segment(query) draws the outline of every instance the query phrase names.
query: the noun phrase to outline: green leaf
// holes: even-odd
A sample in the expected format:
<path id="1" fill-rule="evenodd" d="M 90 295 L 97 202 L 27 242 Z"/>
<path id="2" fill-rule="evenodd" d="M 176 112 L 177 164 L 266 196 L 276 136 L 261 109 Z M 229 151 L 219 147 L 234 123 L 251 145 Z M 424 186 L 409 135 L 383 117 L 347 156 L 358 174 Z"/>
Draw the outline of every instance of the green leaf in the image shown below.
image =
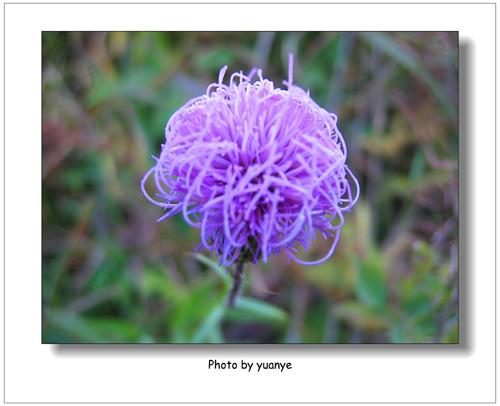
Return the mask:
<path id="1" fill-rule="evenodd" d="M 149 67 L 137 68 L 132 70 L 117 78 L 106 77 L 101 74 L 94 77 L 94 84 L 89 99 L 89 106 L 93 107 L 110 99 L 117 98 L 117 100 L 139 100 L 146 103 L 151 97 L 151 85 L 158 76 L 158 69 L 148 66 Z"/>
<path id="2" fill-rule="evenodd" d="M 155 342 L 154 338 L 147 334 L 143 334 L 145 335 L 140 336 L 137 342 L 141 344 L 151 344 L 155 343 Z"/>
<path id="3" fill-rule="evenodd" d="M 417 150 L 412 161 L 412 163 L 409 174 L 409 179 L 413 181 L 415 181 L 420 180 L 423 176 L 424 171 L 426 162 L 426 158 L 424 153 L 423 150 L 419 149 L 420 150 Z"/>
<path id="4" fill-rule="evenodd" d="M 403 331 L 401 324 L 397 322 L 392 322 L 389 328 L 389 337 L 391 341 L 391 343 L 402 343 L 404 342 L 404 338 Z"/>
<path id="5" fill-rule="evenodd" d="M 91 318 L 86 318 L 85 322 L 89 328 L 90 328 L 96 333 L 101 335 L 111 342 L 116 343 L 134 343 L 138 341 L 142 334 L 141 330 L 129 322 L 117 318 L 101 317 L 95 317 Z"/>
<path id="6" fill-rule="evenodd" d="M 219 70 L 222 66 L 227 65 L 231 65 L 235 58 L 234 54 L 230 49 L 222 47 L 218 49 L 214 47 L 215 48 L 206 48 L 195 55 L 195 60 L 194 65 L 198 67 L 200 70 L 204 71 Z"/>
<path id="7" fill-rule="evenodd" d="M 195 258 L 200 262 L 206 265 L 211 269 L 214 270 L 228 288 L 230 287 L 231 283 L 231 276 L 221 267 L 214 261 L 203 255 L 198 253 L 194 253 L 193 256 Z"/>
<path id="8" fill-rule="evenodd" d="M 55 311 L 46 314 L 51 327 L 56 331 L 60 331 L 64 335 L 71 337 L 73 343 L 110 343 L 110 340 L 99 332 L 95 331 L 85 318 L 78 316 L 64 314 L 62 311 Z"/>
<path id="9" fill-rule="evenodd" d="M 201 343 L 214 336 L 219 328 L 219 324 L 224 316 L 225 308 L 223 303 L 218 303 L 213 309 L 210 313 L 205 319 L 197 330 L 192 339 L 190 343 Z"/>
<path id="10" fill-rule="evenodd" d="M 206 278 L 197 285 L 192 288 L 189 295 L 171 309 L 168 315 L 168 322 L 171 330 L 174 334 L 173 341 L 178 343 L 194 341 L 195 335 L 200 334 L 204 340 L 205 334 L 199 333 L 201 326 L 211 317 L 216 319 L 210 319 L 214 324 L 217 318 L 212 313 L 217 306 L 223 303 L 226 295 L 226 291 L 220 289 L 219 282 L 212 278 Z"/>
<path id="11" fill-rule="evenodd" d="M 358 297 L 366 306 L 379 307 L 385 305 L 387 298 L 386 278 L 384 273 L 382 270 L 379 262 L 372 258 L 369 260 L 364 260 L 357 263 L 357 269 L 355 285 L 355 290 Z"/>
<path id="12" fill-rule="evenodd" d="M 170 303 L 177 304 L 189 297 L 190 293 L 183 285 L 174 281 L 170 276 L 169 272 L 160 273 L 160 272 L 150 268 L 145 268 L 145 272 L 142 281 L 141 289 L 146 296 L 155 294 L 160 296 Z"/>
<path id="13" fill-rule="evenodd" d="M 422 292 L 418 286 L 412 286 L 411 290 L 406 292 L 406 294 L 402 297 L 401 304 L 401 308 L 413 317 L 417 317 L 429 314 L 431 309 L 430 306 L 430 300 L 428 296 L 423 292 Z"/>
<path id="14" fill-rule="evenodd" d="M 220 326 L 219 326 L 216 328 L 212 329 L 208 338 L 207 337 L 207 342 L 212 343 L 225 343 L 225 340 Z"/>
<path id="15" fill-rule="evenodd" d="M 241 297 L 236 308 L 232 309 L 227 309 L 225 316 L 225 319 L 230 321 L 251 322 L 258 322 L 271 324 L 280 328 L 284 328 L 288 323 L 288 314 L 282 309 L 276 306 L 259 300 L 246 297 Z"/>

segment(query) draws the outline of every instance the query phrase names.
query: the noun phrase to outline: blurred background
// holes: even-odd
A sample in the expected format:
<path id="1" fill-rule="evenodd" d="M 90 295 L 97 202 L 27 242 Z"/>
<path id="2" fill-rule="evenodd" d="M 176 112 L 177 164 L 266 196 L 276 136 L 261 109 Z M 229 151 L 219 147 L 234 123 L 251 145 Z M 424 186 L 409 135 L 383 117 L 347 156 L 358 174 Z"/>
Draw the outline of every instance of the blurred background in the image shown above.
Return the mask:
<path id="1" fill-rule="evenodd" d="M 43 343 L 458 343 L 458 32 L 363 32 L 43 32 L 42 37 L 42 131 Z M 209 251 L 192 252 L 199 244 L 199 230 L 188 226 L 180 215 L 156 224 L 163 211 L 147 201 L 140 191 L 140 181 L 160 152 L 166 122 L 173 113 L 191 98 L 203 94 L 209 84 L 217 81 L 219 69 L 227 64 L 229 73 L 261 66 L 265 76 L 283 89 L 290 51 L 295 55 L 294 84 L 311 91 L 311 97 L 321 106 L 336 114 L 349 151 L 347 163 L 361 183 L 361 198 L 346 218 L 335 254 L 325 264 L 309 267 L 287 262 L 283 254 L 265 264 L 248 266 L 243 296 L 237 309 L 225 309 L 224 302 L 231 280 Z M 305 256 L 312 261 L 327 252 L 330 244 L 320 239 Z"/>

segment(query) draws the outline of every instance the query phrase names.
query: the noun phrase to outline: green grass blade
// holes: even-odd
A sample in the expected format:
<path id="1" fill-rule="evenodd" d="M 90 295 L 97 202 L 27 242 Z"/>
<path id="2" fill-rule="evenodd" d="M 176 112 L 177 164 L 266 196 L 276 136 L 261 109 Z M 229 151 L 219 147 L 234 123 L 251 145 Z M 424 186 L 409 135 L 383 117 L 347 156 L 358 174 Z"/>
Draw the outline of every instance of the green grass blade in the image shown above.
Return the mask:
<path id="1" fill-rule="evenodd" d="M 214 261 L 203 255 L 198 253 L 194 253 L 193 256 L 195 258 L 200 262 L 204 264 L 210 268 L 210 269 L 214 270 L 228 288 L 231 284 L 231 276 L 221 267 Z"/>
<path id="2" fill-rule="evenodd" d="M 360 32 L 359 34 L 364 41 L 370 44 L 377 49 L 384 53 L 424 82 L 432 92 L 448 116 L 452 117 L 452 113 L 450 105 L 444 98 L 444 94 L 438 81 L 434 78 L 426 67 L 410 52 L 398 43 L 390 34 L 382 32 Z"/>
<path id="3" fill-rule="evenodd" d="M 238 306 L 233 309 L 228 309 L 226 312 L 226 320 L 246 322 L 259 322 L 266 323 L 277 326 L 281 328 L 285 327 L 288 323 L 288 314 L 282 309 L 276 306 L 259 300 L 246 297 L 241 297 Z"/>
<path id="4" fill-rule="evenodd" d="M 219 324 L 222 319 L 224 315 L 225 309 L 222 303 L 215 306 L 208 316 L 202 323 L 192 338 L 191 343 L 201 343 L 212 337 L 216 333 L 219 328 Z"/>

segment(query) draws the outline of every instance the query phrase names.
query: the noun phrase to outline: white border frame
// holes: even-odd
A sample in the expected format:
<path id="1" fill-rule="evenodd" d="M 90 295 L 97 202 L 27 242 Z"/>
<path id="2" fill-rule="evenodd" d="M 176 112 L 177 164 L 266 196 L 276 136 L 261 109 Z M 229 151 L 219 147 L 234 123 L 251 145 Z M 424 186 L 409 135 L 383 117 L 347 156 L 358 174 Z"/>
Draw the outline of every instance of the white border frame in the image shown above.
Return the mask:
<path id="1" fill-rule="evenodd" d="M 495 192 L 490 179 L 495 170 L 496 99 L 495 95 L 496 43 L 496 4 L 214 4 L 5 4 L 4 9 L 4 44 L 5 210 L 4 349 L 6 402 L 94 402 L 98 403 L 113 402 L 291 402 L 399 402 L 496 402 L 495 297 L 495 232 L 491 215 L 495 212 Z M 470 244 L 467 274 L 467 344 L 455 346 L 320 346 L 57 346 L 40 344 L 41 202 L 41 185 L 39 173 L 41 166 L 41 33 L 45 30 L 183 30 L 247 30 L 382 31 L 393 30 L 416 31 L 460 31 L 460 42 L 470 46 L 470 73 L 463 71 L 471 82 L 468 106 L 470 151 L 465 151 L 470 178 L 466 211 L 471 217 L 468 240 Z M 292 362 L 293 370 L 281 372 L 208 371 L 208 359 L 223 361 L 271 361 Z"/>

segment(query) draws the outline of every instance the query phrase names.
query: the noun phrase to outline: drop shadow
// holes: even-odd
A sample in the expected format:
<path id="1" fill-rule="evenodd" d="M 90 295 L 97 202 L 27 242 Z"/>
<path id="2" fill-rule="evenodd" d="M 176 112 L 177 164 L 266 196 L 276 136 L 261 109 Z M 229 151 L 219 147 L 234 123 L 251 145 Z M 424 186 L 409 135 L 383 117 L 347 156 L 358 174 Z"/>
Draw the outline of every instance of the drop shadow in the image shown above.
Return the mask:
<path id="1" fill-rule="evenodd" d="M 470 244 L 474 237 L 470 234 L 474 231 L 471 226 L 472 214 L 475 210 L 473 195 L 467 192 L 474 178 L 473 174 L 475 165 L 472 161 L 474 156 L 474 144 L 472 140 L 473 116 L 470 109 L 474 104 L 472 88 L 474 79 L 473 65 L 471 61 L 474 56 L 474 43 L 465 40 L 459 43 L 459 110 L 458 114 L 459 120 L 459 183 L 458 260 L 459 282 L 459 347 L 467 352 L 472 350 L 471 334 L 470 330 L 472 327 L 471 316 L 474 303 L 472 296 L 474 281 L 468 276 L 472 270 L 473 254 Z"/>

